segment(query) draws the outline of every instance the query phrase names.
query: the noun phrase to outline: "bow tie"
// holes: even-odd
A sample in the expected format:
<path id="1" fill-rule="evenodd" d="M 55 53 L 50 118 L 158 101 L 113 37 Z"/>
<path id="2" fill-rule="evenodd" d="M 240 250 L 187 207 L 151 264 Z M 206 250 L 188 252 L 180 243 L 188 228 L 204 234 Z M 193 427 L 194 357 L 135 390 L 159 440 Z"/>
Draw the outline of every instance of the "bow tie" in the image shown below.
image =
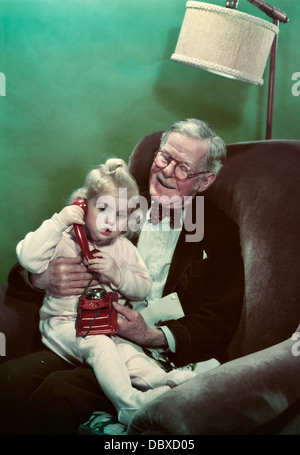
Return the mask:
<path id="1" fill-rule="evenodd" d="M 173 230 L 175 226 L 176 223 L 176 227 L 180 227 L 180 218 L 177 216 L 175 220 L 175 209 L 163 208 L 162 205 L 157 205 L 157 204 L 152 207 L 150 214 L 151 222 L 151 224 L 156 225 L 160 222 L 162 221 L 162 219 L 169 216 L 170 218 L 170 226 Z"/>

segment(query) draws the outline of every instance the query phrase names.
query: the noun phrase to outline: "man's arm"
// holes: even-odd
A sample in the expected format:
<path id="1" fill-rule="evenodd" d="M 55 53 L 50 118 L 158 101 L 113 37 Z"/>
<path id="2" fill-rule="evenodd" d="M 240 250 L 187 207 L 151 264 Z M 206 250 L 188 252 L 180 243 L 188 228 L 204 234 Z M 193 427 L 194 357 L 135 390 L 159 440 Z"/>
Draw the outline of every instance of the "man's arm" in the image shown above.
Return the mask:
<path id="1" fill-rule="evenodd" d="M 27 296 L 32 299 L 36 300 L 40 300 L 41 292 L 46 291 L 63 296 L 80 294 L 88 283 L 92 275 L 86 266 L 82 262 L 82 255 L 80 254 L 74 258 L 57 258 L 50 262 L 46 271 L 39 274 L 30 273 L 20 266 L 20 264 L 16 264 L 9 273 L 8 282 L 10 290 L 16 297 L 19 296 L 23 298 Z M 93 281 L 91 285 L 97 285 L 97 281 Z"/>
<path id="2" fill-rule="evenodd" d="M 34 288 L 45 290 L 56 295 L 64 296 L 80 294 L 87 285 L 92 276 L 92 274 L 84 264 L 82 264 L 82 255 L 80 254 L 74 258 L 58 258 L 49 263 L 49 265 L 46 271 L 40 274 L 29 273 L 29 279 Z M 91 285 L 98 285 L 97 280 Z"/>

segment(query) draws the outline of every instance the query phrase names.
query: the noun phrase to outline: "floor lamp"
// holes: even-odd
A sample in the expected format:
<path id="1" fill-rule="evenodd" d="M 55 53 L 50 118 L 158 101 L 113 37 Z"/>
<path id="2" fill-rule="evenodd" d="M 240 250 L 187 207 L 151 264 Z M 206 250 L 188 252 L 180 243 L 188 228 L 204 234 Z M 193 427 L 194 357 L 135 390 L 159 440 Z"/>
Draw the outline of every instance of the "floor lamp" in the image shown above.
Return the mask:
<path id="1" fill-rule="evenodd" d="M 227 0 L 225 7 L 205 3 L 197 1 L 187 1 L 186 10 L 175 51 L 171 58 L 174 60 L 216 73 L 220 75 L 258 85 L 263 85 L 263 75 L 270 52 L 270 61 L 266 139 L 272 139 L 274 93 L 279 22 L 287 23 L 289 19 L 284 12 L 261 0 L 247 0 L 267 14 L 273 21 L 273 23 L 236 10 L 239 0 Z"/>

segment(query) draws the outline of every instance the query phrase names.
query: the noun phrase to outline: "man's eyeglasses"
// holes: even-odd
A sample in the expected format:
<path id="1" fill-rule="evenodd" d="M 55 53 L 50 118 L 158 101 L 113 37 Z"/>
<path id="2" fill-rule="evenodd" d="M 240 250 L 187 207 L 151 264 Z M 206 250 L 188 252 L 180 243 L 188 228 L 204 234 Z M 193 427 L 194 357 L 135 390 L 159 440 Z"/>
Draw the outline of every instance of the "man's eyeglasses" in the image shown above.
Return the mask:
<path id="1" fill-rule="evenodd" d="M 199 175 L 208 173 L 211 171 L 203 171 L 196 173 L 191 173 L 191 169 L 189 165 L 185 162 L 179 161 L 174 158 L 167 151 L 159 150 L 154 154 L 154 162 L 156 166 L 163 169 L 169 165 L 173 161 L 175 162 L 174 175 L 176 179 L 183 182 L 195 177 Z"/>

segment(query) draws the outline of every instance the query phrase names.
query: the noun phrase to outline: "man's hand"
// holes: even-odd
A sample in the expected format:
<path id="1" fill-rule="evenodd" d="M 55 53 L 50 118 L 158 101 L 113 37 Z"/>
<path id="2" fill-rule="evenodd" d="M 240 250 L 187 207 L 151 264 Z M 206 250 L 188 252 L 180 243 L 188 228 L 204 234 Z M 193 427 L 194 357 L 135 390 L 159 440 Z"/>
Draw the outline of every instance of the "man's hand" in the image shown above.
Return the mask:
<path id="1" fill-rule="evenodd" d="M 118 322 L 118 327 L 117 334 L 121 337 L 125 338 L 141 346 L 154 347 L 159 348 L 157 347 L 167 348 L 167 343 L 166 338 L 162 330 L 154 328 L 149 327 L 146 323 L 144 319 L 139 312 L 131 309 L 115 302 L 113 304 L 115 308 L 119 313 Z"/>
<path id="2" fill-rule="evenodd" d="M 81 294 L 91 278 L 92 274 L 85 265 L 82 264 L 82 257 L 81 253 L 75 258 L 58 258 L 49 263 L 49 265 L 46 271 L 40 274 L 30 274 L 29 278 L 33 286 L 39 289 L 45 290 L 54 294 L 62 296 Z M 98 285 L 97 281 L 93 280 L 91 286 Z"/>

